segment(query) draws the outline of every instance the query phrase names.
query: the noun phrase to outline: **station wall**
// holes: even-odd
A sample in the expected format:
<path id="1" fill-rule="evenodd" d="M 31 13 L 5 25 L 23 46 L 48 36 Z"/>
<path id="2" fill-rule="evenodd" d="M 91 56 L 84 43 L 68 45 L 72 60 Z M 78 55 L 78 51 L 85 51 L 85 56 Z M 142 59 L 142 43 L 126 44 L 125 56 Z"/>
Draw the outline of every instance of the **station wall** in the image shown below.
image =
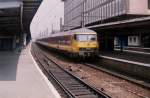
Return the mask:
<path id="1" fill-rule="evenodd" d="M 149 0 L 128 0 L 129 4 L 128 2 L 129 5 L 128 10 L 128 14 L 137 14 L 138 15 L 139 14 L 140 15 L 142 14 L 147 15 L 145 14 L 149 15 L 150 15 L 150 10 L 148 6 L 149 6 Z"/>
<path id="2" fill-rule="evenodd" d="M 127 4 L 125 0 L 87 0 L 86 4 L 84 5 L 86 6 L 85 9 L 85 25 L 88 24 L 99 21 L 108 19 L 114 17 L 119 16 L 123 14 L 126 14 L 127 9 L 127 5 L 125 4 Z"/>
<path id="3" fill-rule="evenodd" d="M 139 36 L 134 35 L 132 36 L 119 37 L 115 37 L 114 40 L 114 46 L 121 46 L 121 42 L 122 40 L 122 45 L 126 47 L 129 46 L 137 46 L 135 47 L 142 45 L 140 43 L 141 41 Z"/>
<path id="4" fill-rule="evenodd" d="M 64 10 L 64 17 L 65 15 L 64 23 L 66 27 L 65 29 L 67 30 L 70 29 L 77 27 L 81 27 L 82 25 L 83 24 L 87 26 L 90 24 L 92 24 L 98 22 L 104 22 L 104 20 L 106 20 L 110 19 L 109 21 L 107 22 L 111 21 L 111 19 L 114 19 L 117 17 L 118 17 L 121 19 L 124 14 L 124 16 L 128 16 L 130 17 L 132 15 L 136 16 L 137 15 L 150 15 L 150 11 L 148 7 L 149 3 L 147 2 L 150 0 L 66 0 L 64 4 L 65 5 Z"/>

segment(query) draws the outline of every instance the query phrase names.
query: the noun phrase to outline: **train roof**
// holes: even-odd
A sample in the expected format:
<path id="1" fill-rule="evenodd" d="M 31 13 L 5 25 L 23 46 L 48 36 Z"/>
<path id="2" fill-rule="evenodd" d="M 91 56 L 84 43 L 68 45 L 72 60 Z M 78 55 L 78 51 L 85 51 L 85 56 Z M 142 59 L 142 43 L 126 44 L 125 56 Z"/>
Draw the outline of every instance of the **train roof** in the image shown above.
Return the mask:
<path id="1" fill-rule="evenodd" d="M 96 34 L 96 32 L 92 30 L 84 28 L 80 28 L 82 29 L 70 30 L 65 32 L 61 32 L 53 34 L 52 33 L 50 37 L 61 36 L 67 35 L 80 34 L 84 34 L 82 33 L 86 34 L 84 33 L 89 34 L 89 33 L 92 34 Z"/>
<path id="2" fill-rule="evenodd" d="M 89 29 L 83 28 L 80 29 L 72 30 L 72 32 L 76 33 L 80 32 L 78 33 L 97 33 L 94 31 Z"/>

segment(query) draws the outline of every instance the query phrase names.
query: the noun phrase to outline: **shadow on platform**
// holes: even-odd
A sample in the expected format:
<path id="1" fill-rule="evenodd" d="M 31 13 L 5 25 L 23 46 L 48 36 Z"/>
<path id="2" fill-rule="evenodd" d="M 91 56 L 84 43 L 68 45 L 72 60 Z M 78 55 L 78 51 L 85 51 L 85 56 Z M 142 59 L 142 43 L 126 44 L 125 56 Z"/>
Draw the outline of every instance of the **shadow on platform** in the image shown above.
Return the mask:
<path id="1" fill-rule="evenodd" d="M 0 51 L 0 81 L 16 81 L 17 73 L 17 68 L 20 54 L 21 53 L 17 53 L 9 51 Z"/>

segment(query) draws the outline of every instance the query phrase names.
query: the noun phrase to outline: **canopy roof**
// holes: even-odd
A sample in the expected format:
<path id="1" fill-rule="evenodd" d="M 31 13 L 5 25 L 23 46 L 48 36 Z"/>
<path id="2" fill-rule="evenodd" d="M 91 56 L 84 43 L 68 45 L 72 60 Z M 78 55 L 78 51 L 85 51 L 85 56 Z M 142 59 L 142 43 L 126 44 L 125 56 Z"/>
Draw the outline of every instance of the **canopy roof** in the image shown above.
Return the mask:
<path id="1" fill-rule="evenodd" d="M 30 23 L 39 6 L 40 5 L 42 0 L 0 0 L 0 32 L 7 33 L 15 34 L 18 33 L 30 33 L 29 30 Z"/>
<path id="2" fill-rule="evenodd" d="M 6 1 L 8 2 L 0 2 L 0 9 L 15 8 L 21 7 L 20 6 L 22 2 L 18 1 L 8 1 L 10 2 Z"/>

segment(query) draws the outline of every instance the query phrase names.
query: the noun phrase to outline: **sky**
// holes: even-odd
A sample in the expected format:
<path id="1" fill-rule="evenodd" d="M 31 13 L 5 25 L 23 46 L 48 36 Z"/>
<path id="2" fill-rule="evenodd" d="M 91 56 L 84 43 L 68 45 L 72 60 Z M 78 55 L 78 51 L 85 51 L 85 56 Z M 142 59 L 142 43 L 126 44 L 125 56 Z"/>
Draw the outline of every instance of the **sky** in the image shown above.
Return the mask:
<path id="1" fill-rule="evenodd" d="M 30 28 L 32 38 L 35 39 L 49 36 L 52 30 L 52 26 L 53 24 L 53 29 L 55 30 L 59 30 L 60 28 L 60 18 L 63 18 L 64 16 L 64 6 L 63 2 L 60 1 L 62 0 L 43 0 L 43 1 L 38 10 L 31 23 Z M 44 32 L 49 32 L 47 33 L 42 33 Z"/>

